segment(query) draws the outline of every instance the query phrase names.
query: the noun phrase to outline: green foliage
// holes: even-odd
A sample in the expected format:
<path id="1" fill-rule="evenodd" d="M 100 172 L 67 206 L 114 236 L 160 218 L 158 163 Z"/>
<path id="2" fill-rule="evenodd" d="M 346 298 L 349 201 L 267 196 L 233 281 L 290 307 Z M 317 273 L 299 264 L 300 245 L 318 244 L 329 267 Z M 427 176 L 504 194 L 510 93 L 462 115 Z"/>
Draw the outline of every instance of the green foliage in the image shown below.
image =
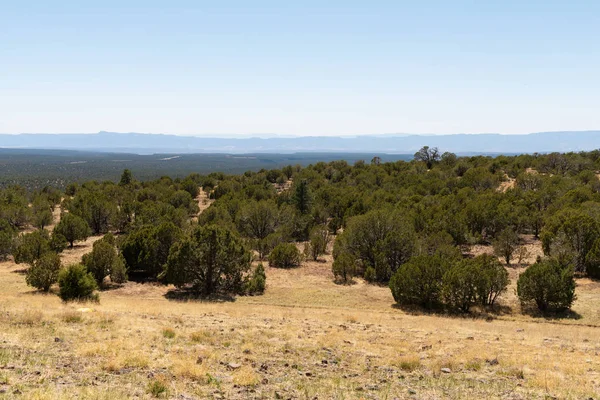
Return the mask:
<path id="1" fill-rule="evenodd" d="M 115 240 L 112 234 L 107 234 L 102 239 L 95 242 L 92 251 L 82 257 L 82 263 L 93 276 L 97 284 L 100 289 L 104 288 L 104 279 L 110 275 L 111 279 L 117 283 L 123 283 L 127 278 L 123 260 L 119 255 L 115 247 Z"/>
<path id="2" fill-rule="evenodd" d="M 13 243 L 15 235 L 15 232 L 8 222 L 4 220 L 0 219 L 0 260 L 4 260 L 12 253 L 13 247 Z"/>
<path id="3" fill-rule="evenodd" d="M 292 189 L 293 193 L 292 201 L 296 208 L 300 214 L 307 214 L 310 212 L 312 203 L 312 197 L 307 180 L 302 179 L 295 183 Z"/>
<path id="4" fill-rule="evenodd" d="M 306 256 L 311 258 L 315 261 L 317 261 L 318 257 L 326 253 L 327 249 L 330 239 L 328 229 L 324 226 L 318 226 L 313 228 L 310 235 L 310 242 L 307 243 L 305 250 Z"/>
<path id="5" fill-rule="evenodd" d="M 61 270 L 58 277 L 59 291 L 59 296 L 64 302 L 73 301 L 85 301 L 87 300 L 98 301 L 98 295 L 94 292 L 97 288 L 96 282 L 92 274 L 88 272 L 84 266 L 80 264 L 71 264 Z"/>
<path id="6" fill-rule="evenodd" d="M 4 220 L 15 230 L 22 228 L 29 222 L 31 212 L 28 205 L 28 200 L 26 195 L 26 191 L 22 188 L 17 186 L 11 186 L 10 188 L 0 191 L 0 219 Z"/>
<path id="7" fill-rule="evenodd" d="M 51 203 L 48 197 L 44 195 L 39 195 L 35 197 L 32 203 L 32 217 L 31 221 L 34 226 L 39 229 L 43 229 L 49 225 L 53 222 L 53 216 L 52 212 Z"/>
<path id="8" fill-rule="evenodd" d="M 519 237 L 515 231 L 511 228 L 506 228 L 498 234 L 496 238 L 493 243 L 494 252 L 496 256 L 504 258 L 507 266 L 510 266 L 510 261 L 519 244 Z"/>
<path id="9" fill-rule="evenodd" d="M 374 210 L 363 215 L 355 217 L 350 220 L 344 233 L 338 236 L 340 250 L 334 256 L 342 253 L 342 249 L 353 257 L 362 267 L 362 273 L 370 267 L 375 269 L 375 281 L 386 282 L 391 278 L 392 274 L 415 253 L 415 233 L 411 222 L 400 211 L 380 210 Z"/>
<path id="10" fill-rule="evenodd" d="M 477 302 L 482 305 L 486 305 L 493 306 L 498 296 L 506 291 L 510 281 L 508 272 L 494 256 L 484 254 L 474 258 L 473 261 L 476 267 L 476 274 L 481 278 L 478 282 L 478 287 Z"/>
<path id="11" fill-rule="evenodd" d="M 49 252 L 44 254 L 41 258 L 35 260 L 26 273 L 26 283 L 30 286 L 34 287 L 47 293 L 52 285 L 57 282 L 59 273 L 61 266 L 61 262 L 60 257 L 55 253 Z"/>
<path id="12" fill-rule="evenodd" d="M 119 185 L 124 186 L 130 185 L 133 181 L 133 176 L 130 170 L 128 169 L 124 169 L 119 182 Z"/>
<path id="13" fill-rule="evenodd" d="M 85 220 L 78 216 L 70 213 L 64 213 L 61 217 L 60 222 L 54 227 L 54 234 L 63 236 L 67 241 L 72 248 L 75 241 L 86 240 L 90 234 L 90 229 Z"/>
<path id="14" fill-rule="evenodd" d="M 523 306 L 527 306 L 534 303 L 540 311 L 562 311 L 570 308 L 575 298 L 575 284 L 573 271 L 573 267 L 561 265 L 556 259 L 547 259 L 536 263 L 531 266 L 524 272 L 520 276 L 517 283 L 517 293 L 520 301 Z"/>
<path id="15" fill-rule="evenodd" d="M 424 162 L 427 166 L 428 169 L 431 169 L 434 163 L 440 160 L 440 155 L 438 149 L 435 147 L 431 148 L 428 146 L 423 146 L 419 151 L 414 154 L 414 160 Z"/>
<path id="16" fill-rule="evenodd" d="M 332 267 L 332 271 L 336 280 L 342 283 L 348 284 L 352 282 L 353 278 L 356 274 L 356 268 L 355 261 L 351 255 L 347 253 L 343 253 L 336 256 L 333 263 Z M 376 278 L 375 277 L 375 271 L 371 268 L 373 272 L 372 275 L 372 279 Z M 335 253 L 335 247 L 334 249 L 334 255 Z"/>
<path id="17" fill-rule="evenodd" d="M 277 268 L 292 268 L 299 267 L 301 263 L 301 254 L 294 243 L 283 243 L 276 246 L 271 252 L 268 259 L 269 262 L 269 266 Z"/>
<path id="18" fill-rule="evenodd" d="M 266 286 L 266 275 L 263 264 L 261 262 L 254 270 L 251 275 L 246 284 L 246 288 L 245 292 L 246 294 L 255 295 L 263 294 Z"/>
<path id="19" fill-rule="evenodd" d="M 464 312 L 468 312 L 472 305 L 493 306 L 498 296 L 505 291 L 509 283 L 508 273 L 495 257 L 488 255 L 483 255 L 470 259 L 462 259 L 458 256 L 449 256 L 441 252 L 437 252 L 433 255 L 424 254 L 413 258 L 399 269 L 390 281 L 390 288 L 397 303 L 403 305 L 417 305 L 427 308 L 443 306 Z"/>
<path id="20" fill-rule="evenodd" d="M 254 239 L 261 240 L 274 233 L 278 225 L 278 210 L 276 204 L 270 201 L 251 201 L 241 207 L 237 214 L 237 222 L 239 231 L 246 237 Z"/>
<path id="21" fill-rule="evenodd" d="M 589 277 L 595 279 L 600 279 L 600 239 L 596 239 L 592 247 L 586 256 L 586 271 Z"/>
<path id="22" fill-rule="evenodd" d="M 144 278 L 155 279 L 162 273 L 167 262 L 172 245 L 179 240 L 182 234 L 181 230 L 176 226 L 169 222 L 164 222 L 157 226 L 145 226 L 130 233 L 123 242 L 120 247 L 130 277 L 133 273 Z"/>
<path id="23" fill-rule="evenodd" d="M 209 296 L 219 292 L 232 293 L 242 293 L 245 285 L 245 274 L 249 270 L 252 255 L 245 247 L 239 237 L 227 229 L 211 225 L 211 226 L 198 226 L 189 234 L 172 246 L 168 259 L 165 274 L 167 281 L 180 288 L 188 288 L 200 295 Z"/>
<path id="24" fill-rule="evenodd" d="M 570 258 L 569 262 L 572 262 L 576 271 L 585 272 L 586 268 L 586 257 L 600 233 L 600 224 L 597 216 L 596 219 L 582 210 L 565 209 L 552 217 L 548 222 L 542 233 L 541 238 L 545 253 L 560 259 L 564 263 Z"/>
<path id="25" fill-rule="evenodd" d="M 401 266 L 392 277 L 389 284 L 393 297 L 398 304 L 405 305 L 419 305 L 425 308 L 432 308 L 437 306 L 441 303 L 442 283 L 444 275 L 449 269 L 452 261 L 437 254 L 433 256 L 425 255 L 415 256 L 406 263 Z"/>
<path id="26" fill-rule="evenodd" d="M 464 312 L 468 312 L 470 307 L 475 304 L 481 283 L 482 278 L 476 264 L 470 260 L 462 260 L 453 264 L 445 273 L 442 280 L 442 297 L 444 302 L 449 306 Z"/>
<path id="27" fill-rule="evenodd" d="M 50 245 L 50 236 L 48 232 L 44 230 L 38 230 L 33 232 L 19 235 L 15 240 L 13 254 L 14 260 L 17 264 L 24 263 L 31 265 L 45 254 L 51 250 Z"/>

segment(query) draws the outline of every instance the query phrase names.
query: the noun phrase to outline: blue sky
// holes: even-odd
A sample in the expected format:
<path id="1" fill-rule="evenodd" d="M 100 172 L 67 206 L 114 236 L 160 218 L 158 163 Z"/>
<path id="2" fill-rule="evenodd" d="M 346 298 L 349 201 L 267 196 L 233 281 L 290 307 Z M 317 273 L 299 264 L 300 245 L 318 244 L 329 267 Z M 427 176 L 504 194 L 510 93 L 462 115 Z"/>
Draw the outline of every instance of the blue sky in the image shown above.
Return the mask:
<path id="1" fill-rule="evenodd" d="M 600 2 L 595 0 L 461 1 L 226 1 L 16 1 L 0 1 L 0 133 L 41 132 L 88 132 L 107 131 L 221 135 L 251 134 L 314 135 L 338 135 L 398 133 L 523 133 L 543 131 L 600 129 Z"/>

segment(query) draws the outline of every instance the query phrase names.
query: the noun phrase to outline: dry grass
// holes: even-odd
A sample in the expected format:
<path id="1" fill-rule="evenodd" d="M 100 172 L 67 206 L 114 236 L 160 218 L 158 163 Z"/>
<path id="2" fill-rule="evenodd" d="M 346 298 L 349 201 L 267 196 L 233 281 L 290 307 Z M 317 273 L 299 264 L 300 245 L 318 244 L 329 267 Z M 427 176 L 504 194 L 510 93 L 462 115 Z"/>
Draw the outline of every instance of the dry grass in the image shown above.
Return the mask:
<path id="1" fill-rule="evenodd" d="M 10 262 L 0 263 L 0 384 L 4 397 L 49 399 L 206 398 L 241 399 L 255 398 L 330 399 L 388 398 L 453 399 L 488 398 L 521 399 L 554 397 L 561 398 L 591 398 L 600 392 L 600 311 L 600 284 L 586 279 L 578 280 L 578 299 L 573 308 L 581 319 L 546 320 L 517 314 L 513 288 L 499 300 L 502 305 L 513 306 L 513 311 L 497 316 L 493 320 L 406 313 L 394 307 L 389 289 L 365 284 L 361 279 L 351 286 L 336 285 L 331 274 L 331 256 L 324 256 L 325 262 L 307 262 L 296 270 L 267 269 L 267 290 L 263 296 L 242 297 L 230 303 L 184 302 L 168 301 L 164 296 L 168 288 L 157 285 L 128 283 L 121 288 L 102 293 L 100 303 L 83 313 L 84 305 L 65 305 L 54 295 L 38 294 L 27 287 L 17 265 Z M 90 248 L 88 242 L 66 254 L 66 258 Z M 511 268 L 513 282 L 521 269 Z"/>

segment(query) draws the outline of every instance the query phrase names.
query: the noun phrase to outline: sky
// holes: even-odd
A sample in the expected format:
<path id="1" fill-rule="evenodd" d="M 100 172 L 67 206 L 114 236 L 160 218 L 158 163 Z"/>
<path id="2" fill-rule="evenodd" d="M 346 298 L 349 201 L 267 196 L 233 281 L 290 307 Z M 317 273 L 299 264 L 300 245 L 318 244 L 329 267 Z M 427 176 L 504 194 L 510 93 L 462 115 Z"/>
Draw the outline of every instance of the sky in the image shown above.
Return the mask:
<path id="1" fill-rule="evenodd" d="M 596 0 L 411 1 L 345 0 L 263 1 L 259 0 L 163 1 L 18 1 L 0 0 L 0 133 L 90 133 L 98 131 L 164 133 L 213 136 L 258 135 L 336 135 L 410 133 L 432 134 L 497 132 L 510 134 L 549 131 L 600 129 L 600 2 Z"/>

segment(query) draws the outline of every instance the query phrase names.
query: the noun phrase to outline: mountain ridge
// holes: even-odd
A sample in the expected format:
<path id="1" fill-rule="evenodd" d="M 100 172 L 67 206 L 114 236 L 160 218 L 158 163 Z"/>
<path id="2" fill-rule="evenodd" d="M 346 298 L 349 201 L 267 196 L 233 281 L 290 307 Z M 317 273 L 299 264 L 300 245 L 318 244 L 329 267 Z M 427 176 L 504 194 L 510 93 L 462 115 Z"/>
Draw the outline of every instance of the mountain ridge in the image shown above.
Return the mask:
<path id="1" fill-rule="evenodd" d="M 551 152 L 588 151 L 600 148 L 600 131 L 591 130 L 587 131 L 568 131 L 540 132 L 518 135 L 510 135 L 499 133 L 465 134 L 466 133 L 440 135 L 426 134 L 396 134 L 341 136 L 301 136 L 293 137 L 285 136 L 263 137 L 251 136 L 235 137 L 197 136 L 181 136 L 172 134 L 124 133 L 101 131 L 97 133 L 67 133 L 48 134 L 40 133 L 0 134 L 0 147 L 5 148 L 36 149 L 55 149 L 109 152 L 131 152 L 146 154 L 158 152 L 165 153 L 229 153 L 233 154 L 254 153 L 336 152 L 383 152 L 393 154 L 408 154 L 413 153 L 425 145 L 438 147 L 441 151 L 483 153 L 544 153 Z"/>

